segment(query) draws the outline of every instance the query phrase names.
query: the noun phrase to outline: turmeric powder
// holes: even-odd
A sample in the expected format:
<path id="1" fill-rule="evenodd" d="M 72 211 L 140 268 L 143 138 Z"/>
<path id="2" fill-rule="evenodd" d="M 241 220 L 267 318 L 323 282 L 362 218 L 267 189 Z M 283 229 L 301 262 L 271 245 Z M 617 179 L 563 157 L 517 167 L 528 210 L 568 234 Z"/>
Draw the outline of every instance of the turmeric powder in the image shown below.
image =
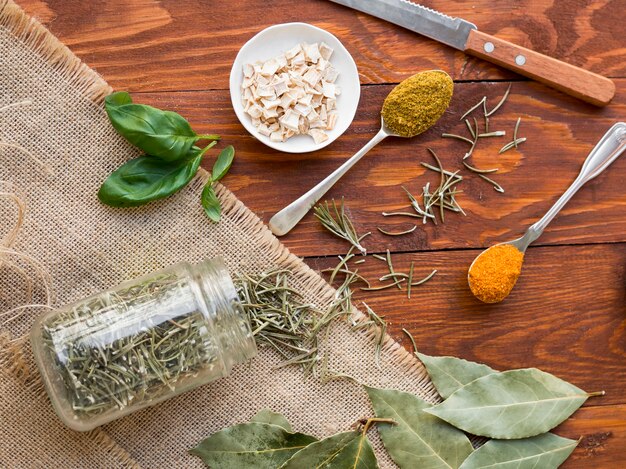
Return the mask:
<path id="1" fill-rule="evenodd" d="M 496 303 L 505 299 L 513 288 L 521 272 L 524 254 L 511 244 L 502 244 L 491 247 L 478 256 L 470 268 L 469 273 L 469 285 L 472 292 L 478 299 L 486 303 Z"/>

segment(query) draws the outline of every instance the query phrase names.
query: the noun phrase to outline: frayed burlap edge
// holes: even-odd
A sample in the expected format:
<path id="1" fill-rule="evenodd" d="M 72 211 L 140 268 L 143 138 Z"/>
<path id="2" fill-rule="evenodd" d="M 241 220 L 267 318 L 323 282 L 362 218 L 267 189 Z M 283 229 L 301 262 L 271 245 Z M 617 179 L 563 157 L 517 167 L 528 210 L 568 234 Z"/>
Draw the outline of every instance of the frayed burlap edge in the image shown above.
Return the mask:
<path id="1" fill-rule="evenodd" d="M 85 64 L 76 56 L 38 21 L 30 17 L 17 5 L 11 0 L 0 0 L 0 27 L 4 28 L 34 51 L 58 73 L 61 78 L 87 98 L 96 103 L 101 103 L 105 97 L 113 91 L 103 78 Z M 289 269 L 302 286 L 319 295 L 320 301 L 329 301 L 335 294 L 336 290 L 317 273 L 280 243 L 258 216 L 252 212 L 227 189 L 222 184 L 217 184 L 217 192 L 222 204 L 223 212 L 247 227 L 246 233 L 253 237 L 259 247 L 263 247 L 276 265 Z M 27 338 L 13 339 L 0 335 L 0 372 L 8 372 L 21 378 L 24 383 L 39 394 L 44 394 L 45 390 L 37 374 L 29 372 L 30 364 L 25 355 L 31 352 L 27 346 Z M 382 350 L 393 358 L 403 371 L 413 376 L 421 388 L 432 388 L 432 384 L 423 365 L 414 355 L 405 349 L 390 336 L 386 334 Z M 104 449 L 118 455 L 129 467 L 141 468 L 128 453 L 116 443 L 102 430 L 94 430 L 90 434 L 101 443 Z M 198 177 L 191 184 L 204 184 L 208 178 L 208 172 L 201 169 Z M 376 330 L 356 332 L 364 335 L 373 341 L 377 334 Z M 356 321 L 363 320 L 367 317 L 355 307 L 353 312 Z"/>

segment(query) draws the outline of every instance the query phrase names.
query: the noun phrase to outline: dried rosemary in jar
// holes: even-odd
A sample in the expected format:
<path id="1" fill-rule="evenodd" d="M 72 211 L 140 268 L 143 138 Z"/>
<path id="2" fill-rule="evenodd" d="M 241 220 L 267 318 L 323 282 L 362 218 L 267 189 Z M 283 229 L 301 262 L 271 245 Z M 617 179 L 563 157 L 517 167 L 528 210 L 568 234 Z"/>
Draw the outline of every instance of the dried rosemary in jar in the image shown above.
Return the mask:
<path id="1" fill-rule="evenodd" d="M 396 134 L 405 137 L 413 137 L 425 131 L 434 125 L 436 121 L 440 118 L 448 107 L 453 94 L 453 81 L 446 72 L 439 70 L 420 72 L 408 78 L 395 87 L 385 99 L 381 113 L 386 127 Z"/>
<path id="2" fill-rule="evenodd" d="M 67 426 L 76 430 L 85 431 L 198 386 L 229 374 L 232 366 L 252 358 L 257 352 L 248 319 L 239 306 L 236 290 L 227 270 L 221 260 L 208 260 L 195 265 L 181 263 L 160 271 L 123 284 L 43 316 L 33 327 L 31 339 L 36 360 L 54 408 Z"/>

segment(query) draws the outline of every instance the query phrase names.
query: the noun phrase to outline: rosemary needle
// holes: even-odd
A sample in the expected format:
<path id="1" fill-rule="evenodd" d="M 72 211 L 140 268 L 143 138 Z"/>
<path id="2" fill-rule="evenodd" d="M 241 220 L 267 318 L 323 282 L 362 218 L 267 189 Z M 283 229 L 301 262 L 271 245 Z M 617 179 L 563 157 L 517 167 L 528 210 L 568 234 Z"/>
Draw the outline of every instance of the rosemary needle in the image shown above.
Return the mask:
<path id="1" fill-rule="evenodd" d="M 365 262 L 365 259 L 362 259 L 355 261 L 354 264 L 361 264 Z"/>
<path id="2" fill-rule="evenodd" d="M 478 103 L 469 109 L 466 113 L 462 115 L 460 119 L 461 121 L 463 120 L 476 109 L 480 106 L 483 105 L 483 106 L 486 110 L 485 106 L 486 104 L 486 96 L 484 96 Z"/>
<path id="3" fill-rule="evenodd" d="M 472 137 L 473 138 L 475 139 L 476 138 L 476 134 L 474 129 L 472 127 L 468 119 L 465 119 L 465 123 Z"/>
<path id="4" fill-rule="evenodd" d="M 411 342 L 413 348 L 413 352 L 416 356 L 417 354 L 417 348 L 415 340 L 413 336 L 406 328 L 402 328 L 402 330 L 408 337 Z"/>
<path id="5" fill-rule="evenodd" d="M 390 232 L 383 229 L 379 227 L 376 228 L 382 233 L 389 236 L 399 236 L 411 233 L 418 227 L 414 224 L 413 227 L 407 230 L 399 232 Z"/>
<path id="6" fill-rule="evenodd" d="M 504 193 L 504 189 L 496 182 L 483 174 L 478 174 L 479 177 L 492 184 L 494 188 L 497 192 Z"/>
<path id="7" fill-rule="evenodd" d="M 515 147 L 515 148 L 521 143 L 525 142 L 527 139 L 524 137 L 513 140 L 505 145 L 499 150 L 499 154 L 501 154 Z"/>
<path id="8" fill-rule="evenodd" d="M 393 282 L 393 283 L 377 287 L 366 287 L 359 289 L 362 291 L 378 291 L 387 289 L 396 286 L 396 285 L 400 287 L 400 284 L 406 280 L 404 279 L 400 279 Z"/>
<path id="9" fill-rule="evenodd" d="M 446 133 L 441 134 L 442 138 L 451 138 L 463 141 L 470 144 L 470 145 L 473 144 L 473 141 L 465 137 L 456 134 Z"/>
<path id="10" fill-rule="evenodd" d="M 498 168 L 488 169 L 479 169 L 474 167 L 470 165 L 465 161 L 463 161 L 464 166 L 471 171 L 480 174 L 486 174 L 493 173 L 498 171 Z"/>
<path id="11" fill-rule="evenodd" d="M 395 274 L 395 273 L 391 257 L 391 254 L 389 249 L 387 249 L 386 254 L 386 259 L 390 274 Z M 397 286 L 400 291 L 401 289 L 401 285 L 398 284 Z"/>
<path id="12" fill-rule="evenodd" d="M 414 262 L 411 262 L 411 263 L 408 276 L 407 285 L 407 298 L 410 299 L 411 295 L 411 291 L 413 275 L 414 267 Z"/>
<path id="13" fill-rule="evenodd" d="M 417 286 L 422 284 L 426 282 L 432 278 L 437 272 L 437 269 L 434 269 L 432 272 L 422 279 L 416 282 L 412 283 L 411 282 L 411 286 Z"/>
<path id="14" fill-rule="evenodd" d="M 517 135 L 518 131 L 521 121 L 521 117 L 518 117 L 514 130 L 513 139 L 514 142 L 516 142 L 515 145 L 516 149 L 518 145 L 517 140 Z"/>
<path id="15" fill-rule="evenodd" d="M 479 138 L 496 137 L 504 136 L 506 135 L 506 131 L 492 131 L 494 132 L 490 132 L 479 134 L 478 136 Z"/>
<path id="16" fill-rule="evenodd" d="M 500 107 L 504 104 L 508 97 L 512 86 L 512 84 L 509 84 L 509 86 L 507 90 L 499 103 L 490 111 L 485 114 L 488 117 L 492 116 Z"/>

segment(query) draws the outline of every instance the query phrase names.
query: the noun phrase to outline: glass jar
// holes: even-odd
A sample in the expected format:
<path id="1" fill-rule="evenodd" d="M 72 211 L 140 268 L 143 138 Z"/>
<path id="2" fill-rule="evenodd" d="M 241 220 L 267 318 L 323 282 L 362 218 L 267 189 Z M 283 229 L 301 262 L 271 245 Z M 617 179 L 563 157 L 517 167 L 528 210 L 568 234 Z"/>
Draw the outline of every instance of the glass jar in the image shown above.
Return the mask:
<path id="1" fill-rule="evenodd" d="M 116 287 L 42 316 L 33 326 L 31 340 L 36 361 L 52 403 L 58 415 L 68 427 L 80 431 L 86 431 L 123 416 L 229 374 L 233 365 L 249 360 L 257 353 L 248 319 L 238 303 L 236 289 L 222 260 L 214 259 L 195 264 L 182 263 L 122 284 Z"/>

